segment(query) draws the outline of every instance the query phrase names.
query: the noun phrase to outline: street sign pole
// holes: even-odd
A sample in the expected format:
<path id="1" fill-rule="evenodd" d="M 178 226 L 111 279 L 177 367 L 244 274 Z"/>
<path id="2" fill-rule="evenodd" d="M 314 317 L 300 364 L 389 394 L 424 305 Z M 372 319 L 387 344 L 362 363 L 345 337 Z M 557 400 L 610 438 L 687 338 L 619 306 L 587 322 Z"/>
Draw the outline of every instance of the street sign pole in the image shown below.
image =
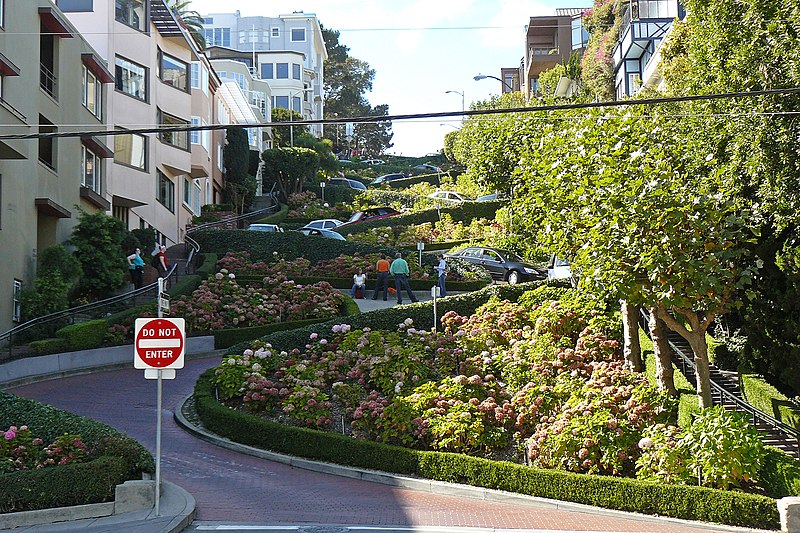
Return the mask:
<path id="1" fill-rule="evenodd" d="M 434 332 L 438 331 L 437 310 L 437 298 L 440 293 L 440 288 L 438 285 L 431 288 L 431 294 L 433 302 L 433 312 L 434 328 Z"/>
<path id="2" fill-rule="evenodd" d="M 162 383 L 163 371 L 159 368 L 157 371 L 157 417 L 156 440 L 155 502 L 155 513 L 156 517 L 160 517 L 161 468 L 161 441 L 162 419 Z M 158 277 L 158 318 L 163 318 L 163 309 L 161 304 L 164 288 L 164 278 Z"/>

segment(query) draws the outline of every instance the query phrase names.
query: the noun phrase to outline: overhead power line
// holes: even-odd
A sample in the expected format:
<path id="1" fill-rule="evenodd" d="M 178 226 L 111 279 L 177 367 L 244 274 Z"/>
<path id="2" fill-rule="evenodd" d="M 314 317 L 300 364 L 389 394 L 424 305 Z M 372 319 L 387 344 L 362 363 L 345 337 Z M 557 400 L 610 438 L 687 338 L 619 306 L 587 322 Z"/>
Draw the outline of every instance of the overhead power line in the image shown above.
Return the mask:
<path id="1" fill-rule="evenodd" d="M 266 127 L 317 125 L 331 125 L 351 123 L 358 124 L 366 124 L 435 118 L 486 116 L 506 114 L 514 114 L 559 111 L 580 109 L 649 106 L 671 103 L 718 100 L 775 95 L 800 94 L 800 87 L 787 88 L 687 96 L 625 100 L 602 102 L 580 103 L 524 107 L 445 112 L 335 118 L 331 119 L 301 120 L 286 122 L 271 122 L 248 124 L 208 125 L 195 125 L 113 130 L 92 130 L 21 134 L 0 134 L 0 140 L 12 140 L 93 136 L 115 136 L 119 135 L 222 130 L 231 127 L 253 128 Z"/>

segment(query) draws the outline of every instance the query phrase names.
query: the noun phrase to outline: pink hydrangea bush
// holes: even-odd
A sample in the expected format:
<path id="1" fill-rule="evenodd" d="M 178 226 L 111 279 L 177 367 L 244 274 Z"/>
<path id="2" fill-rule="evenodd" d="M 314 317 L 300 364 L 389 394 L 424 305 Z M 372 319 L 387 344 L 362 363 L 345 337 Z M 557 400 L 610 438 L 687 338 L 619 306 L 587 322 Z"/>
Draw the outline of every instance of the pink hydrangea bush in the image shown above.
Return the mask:
<path id="1" fill-rule="evenodd" d="M 25 425 L 18 426 L 12 425 L 6 430 L 1 432 L 2 436 L 0 443 L 0 473 L 6 473 L 18 470 L 30 470 L 85 461 L 87 453 L 87 447 L 82 441 L 80 435 L 66 434 L 59 437 L 52 443 L 46 446 L 41 438 L 33 437 L 31 430 Z"/>

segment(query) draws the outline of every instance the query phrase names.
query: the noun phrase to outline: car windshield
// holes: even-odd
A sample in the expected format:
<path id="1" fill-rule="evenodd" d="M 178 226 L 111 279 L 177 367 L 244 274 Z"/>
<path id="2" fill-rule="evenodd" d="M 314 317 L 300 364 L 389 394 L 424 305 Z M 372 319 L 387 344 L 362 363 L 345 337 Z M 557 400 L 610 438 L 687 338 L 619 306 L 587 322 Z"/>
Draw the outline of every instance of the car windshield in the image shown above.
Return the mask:
<path id="1" fill-rule="evenodd" d="M 502 250 L 498 250 L 498 254 L 499 253 L 503 256 L 504 256 L 506 261 L 520 262 L 524 262 L 524 260 L 517 255 L 511 252 Z"/>
<path id="2" fill-rule="evenodd" d="M 361 218 L 362 214 L 362 212 L 356 212 L 358 213 L 354 213 L 349 219 L 348 222 L 353 222 L 357 221 Z"/>

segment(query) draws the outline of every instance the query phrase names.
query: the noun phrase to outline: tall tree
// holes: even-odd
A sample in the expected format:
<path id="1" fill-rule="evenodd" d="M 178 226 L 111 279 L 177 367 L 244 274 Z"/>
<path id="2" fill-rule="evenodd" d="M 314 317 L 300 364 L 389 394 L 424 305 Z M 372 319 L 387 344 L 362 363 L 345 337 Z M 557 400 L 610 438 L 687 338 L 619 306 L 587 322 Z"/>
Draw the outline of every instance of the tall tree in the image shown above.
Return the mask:
<path id="1" fill-rule="evenodd" d="M 204 20 L 202 16 L 196 11 L 190 9 L 191 4 L 191 0 L 168 0 L 167 5 L 177 16 L 179 20 L 184 26 L 201 49 L 205 49 L 206 45 L 203 28 Z"/>
<path id="2" fill-rule="evenodd" d="M 323 35 L 328 53 L 328 58 L 325 63 L 325 84 L 324 88 L 326 112 L 326 116 L 338 118 L 376 116 L 388 116 L 388 105 L 383 104 L 372 107 L 364 95 L 372 89 L 375 72 L 367 62 L 350 56 L 348 47 L 339 42 L 340 32 L 322 27 Z M 338 153 L 346 148 L 356 148 L 361 152 L 373 155 L 379 155 L 392 146 L 392 126 L 390 120 L 365 124 L 357 124 L 352 138 L 348 144 L 343 133 L 337 130 L 337 125 L 326 128 L 325 136 L 334 143 L 334 151 Z"/>
<path id="3" fill-rule="evenodd" d="M 299 147 L 292 148 L 275 148 L 266 150 L 261 154 L 264 162 L 263 179 L 274 181 L 277 185 L 285 202 L 290 195 L 302 192 L 303 183 L 308 181 L 313 182 L 316 178 L 320 163 L 319 153 L 311 149 Z"/>
<path id="4" fill-rule="evenodd" d="M 77 288 L 79 294 L 94 299 L 106 298 L 123 285 L 127 269 L 126 257 L 133 250 L 123 250 L 122 243 L 127 233 L 122 222 L 101 212 L 93 214 L 81 211 L 78 224 L 74 227 L 69 244 L 75 247 L 74 255 L 82 267 L 83 274 Z"/>
<path id="5" fill-rule="evenodd" d="M 241 127 L 229 127 L 226 131 L 226 143 L 223 149 L 223 155 L 225 178 L 224 190 L 228 201 L 233 204 L 237 212 L 242 213 L 249 207 L 252 202 L 256 186 L 254 178 L 249 175 L 249 143 L 246 131 Z"/>

